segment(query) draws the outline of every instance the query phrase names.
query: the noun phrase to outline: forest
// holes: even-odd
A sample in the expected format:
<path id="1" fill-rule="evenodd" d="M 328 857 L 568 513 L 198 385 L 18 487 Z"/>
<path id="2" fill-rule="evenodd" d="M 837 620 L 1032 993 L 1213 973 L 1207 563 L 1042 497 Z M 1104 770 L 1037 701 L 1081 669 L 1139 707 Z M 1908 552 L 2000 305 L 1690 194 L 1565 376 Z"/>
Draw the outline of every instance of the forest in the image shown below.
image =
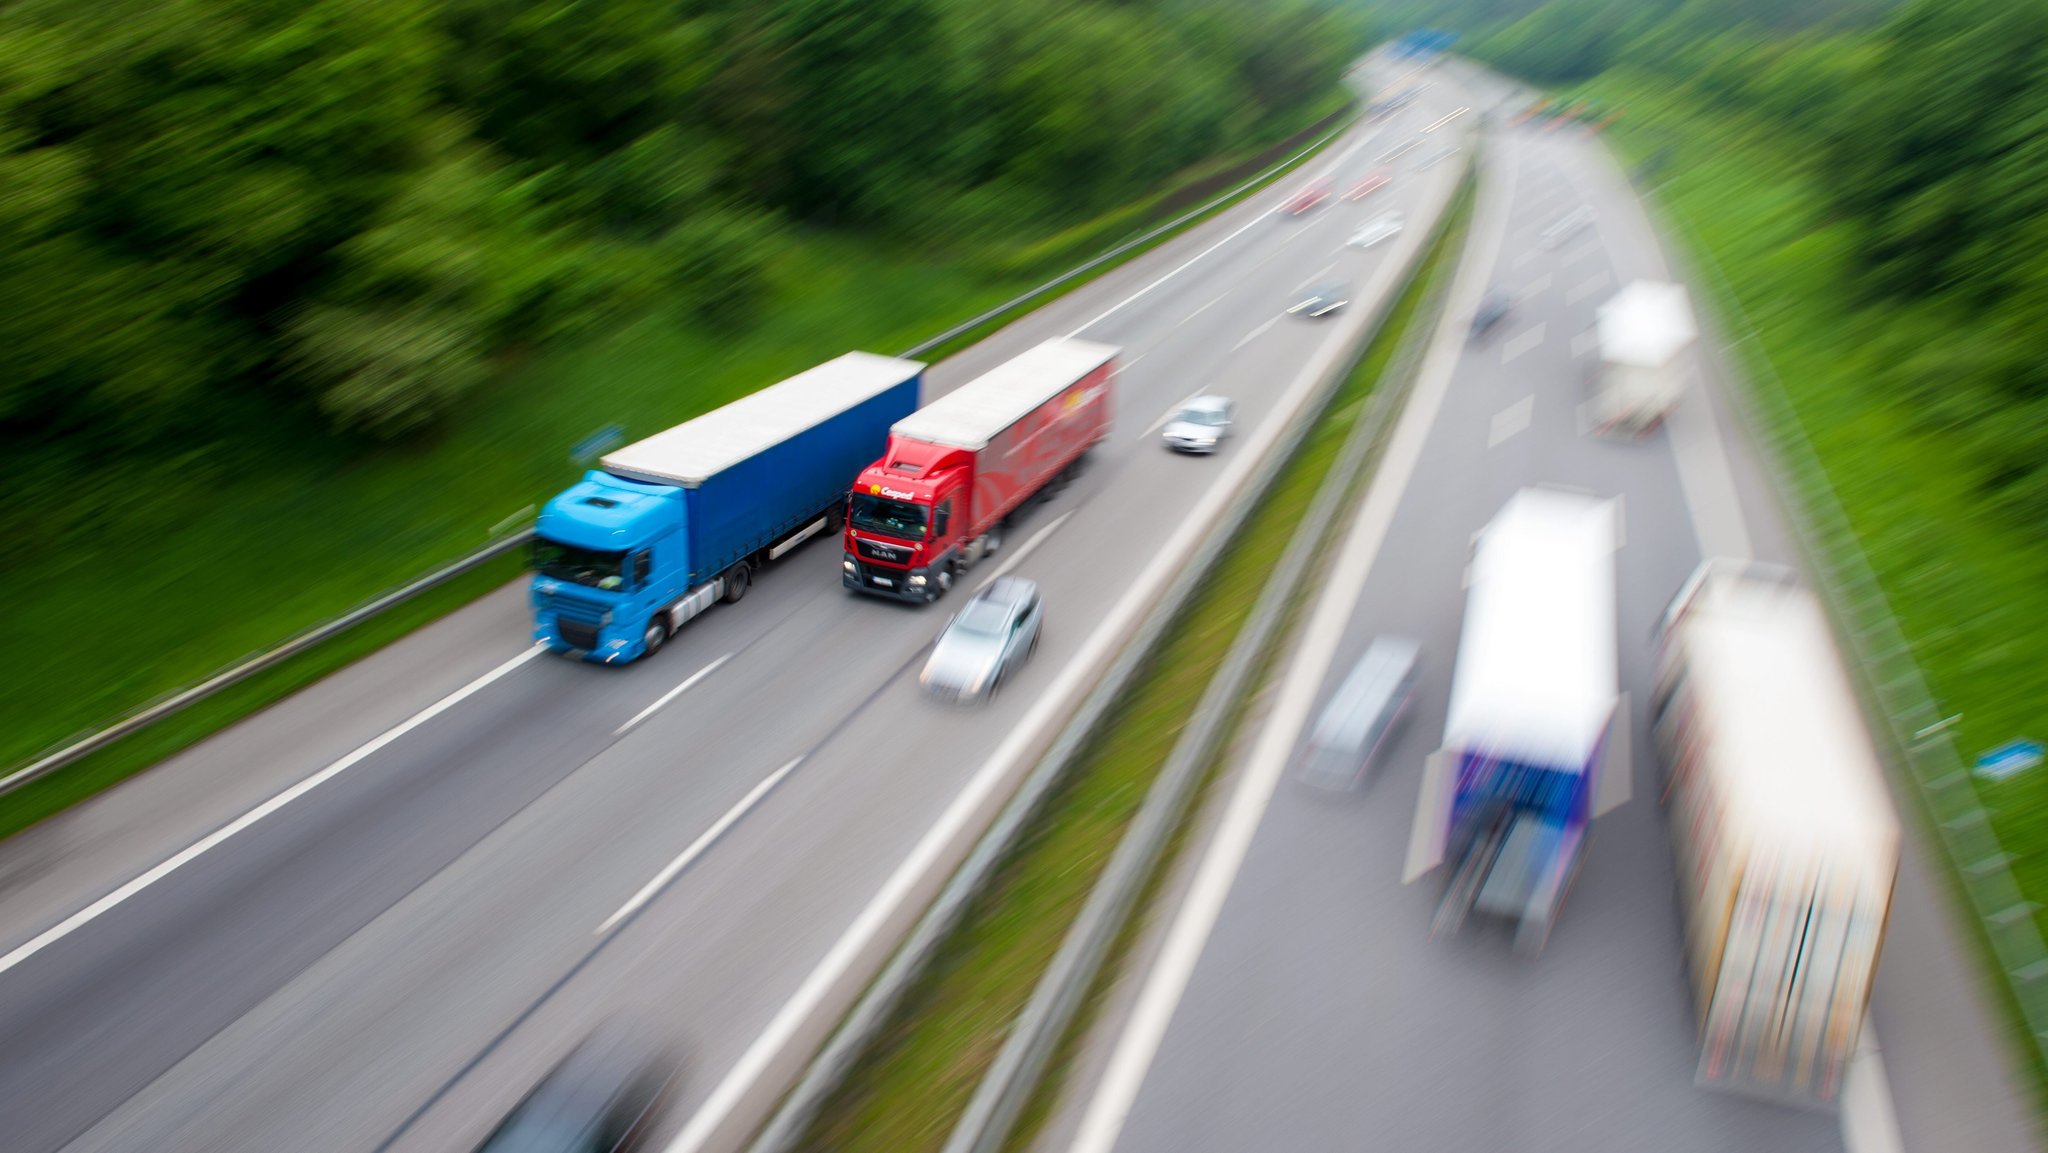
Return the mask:
<path id="1" fill-rule="evenodd" d="M 659 305 L 711 326 L 738 326 L 772 303 L 771 259 L 808 228 L 854 229 L 922 247 L 1084 218 L 1144 192 L 1166 174 L 1241 143 L 1329 91 L 1363 35 L 1356 17 L 1308 5 L 1192 0 L 990 6 L 959 0 L 110 0 L 17 0 L 0 11 L 0 448 L 21 472 L 57 473 L 272 430 L 281 413 L 318 415 L 317 429 L 375 444 L 453 420 L 508 355 L 606 330 Z M 31 484 L 8 516 L 16 546 L 62 523 L 78 487 Z"/>

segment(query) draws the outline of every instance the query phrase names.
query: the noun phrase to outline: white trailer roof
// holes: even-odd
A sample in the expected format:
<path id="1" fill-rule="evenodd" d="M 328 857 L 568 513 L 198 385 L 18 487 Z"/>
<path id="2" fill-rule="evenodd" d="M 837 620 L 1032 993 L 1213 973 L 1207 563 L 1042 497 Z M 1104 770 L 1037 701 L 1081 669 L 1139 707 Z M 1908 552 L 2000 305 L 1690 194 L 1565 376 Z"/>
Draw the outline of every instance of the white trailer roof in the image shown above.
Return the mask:
<path id="1" fill-rule="evenodd" d="M 979 451 L 1002 431 L 1117 355 L 1122 350 L 1113 346 L 1067 338 L 1046 341 L 934 401 L 892 426 L 893 433 L 926 442 Z"/>
<path id="2" fill-rule="evenodd" d="M 851 352 L 693 419 L 605 455 L 600 462 L 606 472 L 692 488 L 727 468 L 919 375 L 925 364 L 861 352 Z"/>
<path id="3" fill-rule="evenodd" d="M 1632 282 L 1597 311 L 1597 331 L 1602 359 L 1610 363 L 1652 368 L 1663 366 L 1697 338 L 1697 328 L 1686 290 L 1682 285 L 1647 281 Z"/>
<path id="4" fill-rule="evenodd" d="M 1825 867 L 1867 886 L 1888 891 L 1896 865 L 1900 831 L 1879 760 L 1820 604 L 1808 590 L 1780 583 L 1718 576 L 1707 579 L 1678 620 L 1677 639 L 1705 738 L 1703 772 L 1711 773 L 1728 812 L 1727 834 L 1795 874 Z"/>
<path id="5" fill-rule="evenodd" d="M 1618 509 L 1613 501 L 1556 489 L 1526 488 L 1514 495 L 1478 537 L 1445 730 L 1445 747 L 1478 750 L 1562 769 L 1587 764 L 1603 736 L 1618 697 L 1614 550 L 1616 546 Z"/>

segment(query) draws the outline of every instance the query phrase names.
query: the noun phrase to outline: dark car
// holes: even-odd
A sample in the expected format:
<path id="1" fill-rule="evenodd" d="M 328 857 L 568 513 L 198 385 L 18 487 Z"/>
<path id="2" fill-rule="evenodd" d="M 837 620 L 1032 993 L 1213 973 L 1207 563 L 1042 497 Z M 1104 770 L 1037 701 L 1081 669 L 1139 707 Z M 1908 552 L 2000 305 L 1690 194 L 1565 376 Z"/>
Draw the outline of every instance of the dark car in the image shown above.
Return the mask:
<path id="1" fill-rule="evenodd" d="M 1405 713 L 1416 685 L 1420 648 L 1414 641 L 1391 637 L 1377 637 L 1331 699 L 1310 734 L 1303 753 L 1301 772 L 1305 782 L 1321 788 L 1340 789 L 1355 787 L 1372 768 L 1387 744 L 1388 737 Z"/>
<path id="2" fill-rule="evenodd" d="M 1300 295 L 1294 304 L 1287 309 L 1288 314 L 1315 318 L 1319 318 L 1333 313 L 1348 303 L 1348 289 L 1342 284 L 1326 284 L 1310 288 Z"/>
<path id="3" fill-rule="evenodd" d="M 1482 338 L 1507 317 L 1512 305 L 1511 298 L 1504 292 L 1494 291 L 1484 297 L 1477 308 L 1472 322 L 1471 335 L 1475 340 Z"/>
<path id="4" fill-rule="evenodd" d="M 547 1074 L 477 1148 L 477 1153 L 624 1153 L 642 1146 L 675 1077 L 677 1066 L 668 1053 L 628 1027 L 612 1025 L 593 1033 Z"/>

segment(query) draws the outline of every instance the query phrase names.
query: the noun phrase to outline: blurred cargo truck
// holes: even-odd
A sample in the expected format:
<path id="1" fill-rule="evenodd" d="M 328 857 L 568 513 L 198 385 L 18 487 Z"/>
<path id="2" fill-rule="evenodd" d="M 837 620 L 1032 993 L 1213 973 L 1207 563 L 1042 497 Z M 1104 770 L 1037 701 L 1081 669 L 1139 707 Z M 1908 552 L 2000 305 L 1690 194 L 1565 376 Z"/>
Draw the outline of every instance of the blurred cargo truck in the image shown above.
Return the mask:
<path id="1" fill-rule="evenodd" d="M 591 662 L 624 663 L 656 651 L 677 628 L 718 601 L 739 601 L 760 565 L 779 558 L 813 535 L 834 533 L 848 483 L 887 441 L 889 426 L 917 409 L 923 364 L 855 351 L 607 455 L 578 484 L 549 501 L 539 515 L 533 543 L 531 596 L 536 641 Z"/>
<path id="2" fill-rule="evenodd" d="M 1700 1041 L 1697 1077 L 1702 1084 L 1808 1105 L 1835 1103 L 1864 1021 L 1888 916 L 1900 852 L 1900 827 L 1877 756 L 1821 605 L 1784 570 L 1711 560 L 1684 587 L 1664 615 L 1652 707 L 1653 731 L 1668 774 L 1667 797 Z"/>
<path id="3" fill-rule="evenodd" d="M 1600 358 L 1592 401 L 1592 425 L 1599 434 L 1639 437 L 1657 429 L 1682 397 L 1687 368 L 1684 353 L 1697 339 L 1697 328 L 1685 287 L 1675 284 L 1637 280 L 1599 308 L 1595 325 Z"/>

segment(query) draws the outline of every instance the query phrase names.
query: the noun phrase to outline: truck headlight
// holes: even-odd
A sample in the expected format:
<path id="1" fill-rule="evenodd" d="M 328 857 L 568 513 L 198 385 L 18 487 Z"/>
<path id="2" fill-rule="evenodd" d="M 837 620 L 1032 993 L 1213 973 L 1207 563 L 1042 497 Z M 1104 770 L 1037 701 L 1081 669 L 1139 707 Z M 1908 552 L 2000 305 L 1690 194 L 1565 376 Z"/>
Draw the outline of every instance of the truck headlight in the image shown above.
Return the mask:
<path id="1" fill-rule="evenodd" d="M 909 577 L 907 582 L 910 586 L 917 587 L 923 587 L 927 582 L 927 577 L 923 574 L 914 574 Z"/>
<path id="2" fill-rule="evenodd" d="M 842 560 L 843 570 L 850 573 L 855 572 L 857 567 L 855 561 L 850 558 L 846 558 Z"/>

